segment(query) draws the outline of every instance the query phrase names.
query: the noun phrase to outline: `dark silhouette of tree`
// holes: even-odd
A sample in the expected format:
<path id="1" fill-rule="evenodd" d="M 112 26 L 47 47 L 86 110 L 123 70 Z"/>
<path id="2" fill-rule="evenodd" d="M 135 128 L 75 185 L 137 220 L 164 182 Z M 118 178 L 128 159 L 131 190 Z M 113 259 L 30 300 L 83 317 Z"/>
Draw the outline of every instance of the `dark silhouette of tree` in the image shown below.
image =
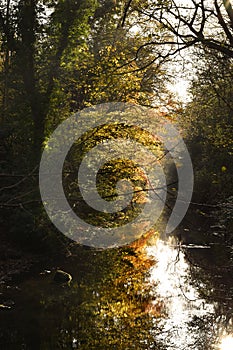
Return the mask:
<path id="1" fill-rule="evenodd" d="M 233 58 L 233 10 L 230 1 L 225 0 L 221 1 L 216 0 L 212 2 L 208 2 L 203 0 L 193 0 L 183 3 L 175 0 L 169 1 L 165 1 L 143 2 L 144 5 L 142 9 L 142 2 L 131 0 L 126 3 L 122 24 L 124 27 L 128 14 L 134 12 L 139 18 L 150 22 L 154 28 L 159 27 L 166 30 L 171 35 L 162 36 L 159 38 L 151 32 L 151 37 L 146 44 L 139 47 L 137 54 L 147 46 L 154 46 L 157 53 L 157 59 L 164 60 L 173 57 L 188 48 L 199 45 L 220 52 L 229 57 Z"/>

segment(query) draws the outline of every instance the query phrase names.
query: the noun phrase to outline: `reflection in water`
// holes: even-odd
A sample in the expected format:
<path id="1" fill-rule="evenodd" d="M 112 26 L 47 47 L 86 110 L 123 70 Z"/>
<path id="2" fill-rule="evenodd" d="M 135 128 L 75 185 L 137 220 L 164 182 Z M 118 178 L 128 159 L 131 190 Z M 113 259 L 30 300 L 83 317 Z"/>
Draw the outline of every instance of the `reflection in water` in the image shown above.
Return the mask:
<path id="1" fill-rule="evenodd" d="M 217 335 L 218 331 L 214 321 L 215 303 L 205 301 L 199 294 L 199 288 L 192 283 L 189 264 L 186 262 L 185 257 L 179 246 L 174 250 L 175 241 L 170 240 L 166 242 L 159 240 L 155 246 L 148 248 L 148 253 L 157 260 L 157 264 L 151 268 L 150 275 L 150 282 L 156 285 L 155 294 L 162 299 L 166 306 L 167 318 L 161 319 L 161 323 L 163 330 L 158 338 L 166 342 L 166 349 L 209 349 L 216 349 Z M 222 340 L 221 350 L 224 349 L 224 342 L 230 342 L 229 337 Z M 198 282 L 201 289 L 203 286 L 201 281 Z M 227 350 L 233 349 L 233 346 L 228 346 Z M 206 248 L 199 246 L 199 249 Z"/>
<path id="2" fill-rule="evenodd" d="M 4 318 L 0 319 L 0 349 L 20 350 L 18 349 L 31 350 L 75 349 L 84 350 L 129 350 L 133 349 L 142 350 L 157 350 L 162 349 L 153 336 L 153 318 L 146 310 L 151 298 L 149 292 L 147 292 L 144 277 L 152 263 L 141 257 L 139 252 L 127 247 L 126 248 L 96 252 L 88 250 L 80 257 L 81 251 L 62 267 L 65 271 L 69 271 L 73 277 L 72 284 L 64 286 L 54 283 L 52 274 L 40 274 L 29 279 L 20 285 L 20 290 L 9 293 L 7 297 L 15 300 L 15 305 L 10 312 L 4 314 Z"/>
<path id="3" fill-rule="evenodd" d="M 188 350 L 233 350 L 232 302 L 233 288 L 231 265 L 227 266 L 225 250 L 215 245 L 189 245 L 179 246 L 172 240 L 165 242 L 158 240 L 156 245 L 146 248 L 147 252 L 153 259 L 142 253 L 140 249 L 127 247 L 99 252 L 79 249 L 62 267 L 66 271 L 70 272 L 73 277 L 70 287 L 54 284 L 52 274 L 41 274 L 33 276 L 17 287 L 0 286 L 0 304 L 12 306 L 0 309 L 0 349 L 48 350 L 52 349 L 107 350 Z"/>

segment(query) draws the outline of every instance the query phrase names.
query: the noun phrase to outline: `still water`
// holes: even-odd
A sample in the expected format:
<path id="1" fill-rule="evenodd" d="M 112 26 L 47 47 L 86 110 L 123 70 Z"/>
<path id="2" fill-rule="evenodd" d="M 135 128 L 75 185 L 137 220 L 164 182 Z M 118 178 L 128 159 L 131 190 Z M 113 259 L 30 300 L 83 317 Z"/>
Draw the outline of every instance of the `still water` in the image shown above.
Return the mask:
<path id="1" fill-rule="evenodd" d="M 173 239 L 165 241 L 157 239 L 155 243 L 145 248 L 143 254 L 138 250 L 128 249 L 103 251 L 85 250 L 79 248 L 71 258 L 57 266 L 72 274 L 73 278 L 71 285 L 59 285 L 53 281 L 54 268 L 50 266 L 17 285 L 1 285 L 1 302 L 8 307 L 0 309 L 0 349 L 38 349 L 42 350 L 71 349 L 115 349 L 124 350 L 131 349 L 184 350 L 188 349 L 201 350 L 233 350 L 233 282 L 231 254 L 233 248 L 224 246 L 217 242 L 203 244 L 182 244 Z"/>
<path id="2" fill-rule="evenodd" d="M 157 292 L 166 305 L 167 314 L 165 318 L 160 321 L 163 329 L 159 337 L 166 345 L 166 349 L 223 349 L 221 343 L 224 336 L 224 327 L 221 323 L 217 324 L 215 309 L 215 303 L 207 300 L 203 298 L 200 292 L 200 288 L 206 288 L 202 280 L 193 282 L 190 273 L 190 266 L 186 260 L 180 246 L 174 249 L 172 242 L 164 242 L 159 240 L 156 246 L 148 249 L 150 254 L 154 255 L 158 262 L 151 270 L 150 277 L 150 281 L 157 283 Z M 185 248 L 198 250 L 205 249 L 210 249 L 210 246 L 190 245 Z"/>

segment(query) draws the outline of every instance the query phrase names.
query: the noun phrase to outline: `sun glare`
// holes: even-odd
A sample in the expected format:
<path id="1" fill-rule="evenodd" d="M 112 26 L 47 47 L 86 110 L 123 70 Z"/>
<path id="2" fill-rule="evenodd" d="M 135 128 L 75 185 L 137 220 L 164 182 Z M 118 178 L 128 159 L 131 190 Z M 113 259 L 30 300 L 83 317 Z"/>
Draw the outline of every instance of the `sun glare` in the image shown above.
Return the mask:
<path id="1" fill-rule="evenodd" d="M 229 336 L 225 336 L 222 340 L 220 344 L 220 350 L 229 350 L 233 349 L 233 336 L 227 335 Z"/>
<path id="2" fill-rule="evenodd" d="M 188 81 L 181 79 L 180 79 L 174 84 L 169 85 L 169 87 L 172 92 L 179 98 L 184 101 L 187 101 L 189 96 L 187 90 L 189 85 Z"/>

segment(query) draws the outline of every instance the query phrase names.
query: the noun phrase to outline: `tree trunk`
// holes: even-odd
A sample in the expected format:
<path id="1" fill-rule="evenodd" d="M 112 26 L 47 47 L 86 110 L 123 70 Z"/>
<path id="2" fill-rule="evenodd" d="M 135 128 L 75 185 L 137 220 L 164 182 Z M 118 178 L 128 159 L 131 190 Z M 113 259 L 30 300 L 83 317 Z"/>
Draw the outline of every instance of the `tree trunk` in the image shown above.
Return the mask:
<path id="1" fill-rule="evenodd" d="M 31 109 L 31 113 L 34 125 L 33 136 L 33 157 L 36 161 L 40 160 L 42 145 L 44 141 L 44 135 L 46 112 L 45 104 L 43 102 L 43 97 L 39 90 L 39 88 L 37 85 L 35 69 L 35 50 L 36 34 L 35 36 L 36 28 L 36 0 L 22 0 L 20 4 L 21 5 L 20 14 L 20 23 L 19 28 L 22 41 L 21 46 L 19 52 L 19 61 L 21 64 L 21 68 L 26 94 L 27 92 L 28 101 Z"/>

